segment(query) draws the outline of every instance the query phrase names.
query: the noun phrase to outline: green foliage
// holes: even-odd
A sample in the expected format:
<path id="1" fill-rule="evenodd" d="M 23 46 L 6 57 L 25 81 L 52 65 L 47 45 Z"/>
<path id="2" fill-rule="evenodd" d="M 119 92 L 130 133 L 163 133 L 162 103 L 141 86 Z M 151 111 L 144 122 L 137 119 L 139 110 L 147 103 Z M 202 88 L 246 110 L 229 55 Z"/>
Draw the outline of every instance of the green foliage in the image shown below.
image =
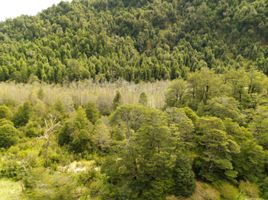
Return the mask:
<path id="1" fill-rule="evenodd" d="M 35 169 L 24 179 L 24 183 L 26 191 L 25 190 L 26 195 L 29 199 L 38 200 L 44 200 L 48 199 L 55 200 L 76 200 L 79 196 L 80 198 L 81 194 L 76 184 L 76 183 L 75 179 L 70 176 L 66 174 L 54 172 L 49 172 L 48 170 L 42 169 Z"/>
<path id="2" fill-rule="evenodd" d="M 94 143 L 98 149 L 102 152 L 107 152 L 111 146 L 112 140 L 109 128 L 102 120 L 98 120 L 100 121 L 97 121 L 95 126 L 94 129 L 93 139 Z"/>
<path id="3" fill-rule="evenodd" d="M 238 173 L 234 169 L 232 162 L 232 157 L 240 152 L 240 147 L 225 131 L 224 125 L 220 119 L 213 117 L 205 117 L 200 119 L 198 123 L 197 130 L 198 135 L 196 139 L 197 141 L 197 152 L 199 155 L 196 159 L 194 164 L 195 170 L 199 176 L 209 181 L 215 181 L 224 178 L 231 180 L 235 179 Z"/>
<path id="4" fill-rule="evenodd" d="M 95 124 L 100 117 L 100 114 L 95 104 L 93 103 L 88 103 L 85 109 L 86 114 L 88 119 L 91 123 Z"/>
<path id="5" fill-rule="evenodd" d="M 117 91 L 115 96 L 113 100 L 113 108 L 114 110 L 119 106 L 122 104 L 122 97 L 120 92 L 118 91 Z"/>
<path id="6" fill-rule="evenodd" d="M 243 1 L 223 1 L 218 4 L 213 1 L 158 1 L 154 0 L 146 1 L 106 0 L 108 1 L 75 1 L 61 3 L 48 9 L 33 17 L 23 16 L 2 22 L 0 26 L 1 31 L 0 81 L 13 80 L 20 82 L 26 82 L 38 79 L 50 83 L 62 83 L 66 81 L 74 81 L 91 78 L 97 81 L 112 81 L 122 78 L 128 81 L 148 81 L 164 79 L 174 79 L 188 76 L 189 71 L 194 71 L 204 67 L 212 68 L 219 72 L 232 68 L 243 67 L 249 65 L 262 71 L 267 74 L 268 70 L 267 63 L 267 6 L 265 0 Z M 214 86 L 207 82 L 212 87 L 205 91 L 206 85 L 200 82 L 194 93 L 197 99 L 207 100 Z M 257 92 L 261 83 L 259 74 L 255 72 L 249 92 Z M 243 88 L 234 90 L 234 94 L 238 99 L 247 98 Z M 238 74 L 237 79 L 240 85 L 243 74 Z M 103 24 L 103 19 L 110 22 Z"/>
<path id="7" fill-rule="evenodd" d="M 25 127 L 23 128 L 24 130 L 24 132 L 27 137 L 37 137 L 42 135 L 43 131 L 43 130 L 38 122 L 34 121 L 29 121 Z"/>
<path id="8" fill-rule="evenodd" d="M 111 194 L 114 195 L 109 197 L 112 198 L 151 199 L 164 199 L 166 193 L 170 191 L 173 183 L 172 176 L 172 168 L 171 168 L 173 160 L 168 156 L 170 135 L 165 115 L 160 111 L 139 106 L 123 106 L 118 108 L 112 116 L 111 121 L 114 125 L 122 123 L 126 127 L 125 131 L 126 136 L 125 149 L 117 156 L 121 156 L 113 162 L 108 164 L 104 170 L 110 177 L 109 183 L 115 183 L 111 185 Z M 138 123 L 136 119 L 140 117 L 144 120 L 139 119 Z M 122 171 L 119 169 L 125 169 Z"/>
<path id="9" fill-rule="evenodd" d="M 259 198 L 259 194 L 260 192 L 258 186 L 247 181 L 241 181 L 239 185 L 239 188 L 240 192 L 250 198 Z"/>
<path id="10" fill-rule="evenodd" d="M 187 82 L 183 81 L 185 80 L 177 79 L 179 80 L 176 80 L 172 83 L 171 84 L 168 89 L 166 95 L 166 105 L 170 107 L 179 107 L 184 105 L 185 103 L 185 99 L 187 96 Z"/>
<path id="11" fill-rule="evenodd" d="M 15 113 L 13 117 L 13 121 L 16 127 L 18 127 L 25 126 L 28 122 L 30 119 L 32 112 L 32 106 L 29 102 L 25 102 L 24 104 L 19 107 L 16 113 Z"/>
<path id="12" fill-rule="evenodd" d="M 267 136 L 268 128 L 268 110 L 267 106 L 259 106 L 256 111 L 255 114 L 255 115 L 249 126 L 255 137 L 260 145 L 262 145 L 267 151 L 268 147 L 268 134 Z"/>
<path id="13" fill-rule="evenodd" d="M 216 187 L 220 192 L 223 199 L 230 200 L 238 199 L 240 195 L 238 189 L 232 185 L 226 182 L 220 182 L 216 184 Z"/>
<path id="14" fill-rule="evenodd" d="M 67 145 L 71 151 L 75 152 L 76 153 L 91 152 L 93 149 L 93 145 L 92 136 L 93 128 L 92 124 L 88 121 L 86 114 L 86 112 L 80 107 L 73 115 L 68 121 L 66 121 L 59 134 L 59 136 L 58 140 L 60 145 Z"/>
<path id="15" fill-rule="evenodd" d="M 5 123 L 2 122 L 0 128 L 0 148 L 8 148 L 13 145 L 17 143 L 19 139 L 20 135 L 19 131 L 10 123 L 9 122 Z"/>
<path id="16" fill-rule="evenodd" d="M 175 183 L 174 186 L 174 194 L 177 196 L 183 196 L 187 197 L 192 195 L 195 189 L 195 184 L 194 173 L 193 173 L 191 164 L 188 159 L 181 155 L 178 155 L 176 159 L 176 160 L 173 173 L 173 178 Z"/>
<path id="17" fill-rule="evenodd" d="M 204 114 L 207 114 L 218 117 L 222 119 L 229 118 L 234 120 L 235 121 L 242 123 L 242 117 L 243 117 L 239 109 L 239 102 L 237 102 L 234 98 L 226 97 L 216 97 L 214 98 L 207 103 L 209 104 L 205 107 Z"/>
<path id="18" fill-rule="evenodd" d="M 10 108 L 4 105 L 0 105 L 0 119 L 4 119 L 3 118 L 7 119 L 11 119 L 12 117 L 12 113 L 10 109 L 8 109 Z"/>
<path id="19" fill-rule="evenodd" d="M 139 103 L 143 105 L 143 106 L 147 106 L 148 102 L 148 98 L 146 94 L 147 93 L 142 92 L 139 97 Z"/>

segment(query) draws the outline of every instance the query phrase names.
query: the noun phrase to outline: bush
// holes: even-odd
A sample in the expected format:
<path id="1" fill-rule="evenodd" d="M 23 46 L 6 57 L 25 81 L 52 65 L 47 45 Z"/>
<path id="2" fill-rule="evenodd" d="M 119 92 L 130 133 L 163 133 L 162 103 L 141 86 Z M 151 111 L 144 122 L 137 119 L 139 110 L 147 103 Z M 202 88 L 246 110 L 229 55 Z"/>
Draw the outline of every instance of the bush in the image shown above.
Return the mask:
<path id="1" fill-rule="evenodd" d="M 13 125 L 9 124 L 5 124 L 1 126 L 0 127 L 0 148 L 8 148 L 13 145 L 17 143 L 19 138 L 19 132 Z"/>
<path id="2" fill-rule="evenodd" d="M 23 166 L 21 162 L 14 160 L 11 159 L 11 160 L 6 159 L 1 167 L 0 172 L 0 177 L 3 177 L 15 180 L 20 180 L 26 174 L 26 170 L 25 166 Z"/>
<path id="3" fill-rule="evenodd" d="M 229 200 L 233 200 L 238 198 L 240 194 L 239 193 L 238 189 L 234 186 L 226 182 L 219 182 L 221 183 L 216 183 L 216 188 L 220 191 L 221 195 L 223 198 L 224 199 Z"/>
<path id="4" fill-rule="evenodd" d="M 215 188 L 208 184 L 200 182 L 196 182 L 196 187 L 195 191 L 191 197 L 187 198 L 187 200 L 220 200 L 220 193 Z"/>
<path id="5" fill-rule="evenodd" d="M 140 95 L 139 99 L 139 103 L 143 105 L 143 106 L 147 106 L 148 102 L 147 96 L 146 93 L 142 92 Z"/>
<path id="6" fill-rule="evenodd" d="M 240 192 L 250 198 L 259 198 L 259 190 L 258 186 L 254 184 L 247 181 L 241 181 L 239 185 L 239 188 Z"/>
<path id="7" fill-rule="evenodd" d="M 43 131 L 39 123 L 35 121 L 29 121 L 25 127 L 24 130 L 26 136 L 29 137 L 37 137 L 41 135 L 42 135 Z"/>
<path id="8" fill-rule="evenodd" d="M 74 200 L 79 199 L 80 195 L 81 197 L 82 190 L 78 190 L 78 188 L 76 180 L 70 176 L 62 173 L 52 172 L 49 171 L 45 169 L 40 168 L 37 168 L 32 171 L 24 180 L 25 190 L 26 188 L 25 193 L 28 198 L 32 200 Z"/>
<path id="9" fill-rule="evenodd" d="M 99 118 L 100 118 L 100 114 L 99 111 L 94 103 L 88 103 L 85 109 L 88 120 L 91 121 L 94 125 Z"/>
<path id="10" fill-rule="evenodd" d="M 97 102 L 97 106 L 99 110 L 102 115 L 109 115 L 111 114 L 113 109 L 111 108 L 113 107 L 111 102 L 108 99 L 104 98 L 100 98 L 102 97 L 98 98 Z"/>
<path id="11" fill-rule="evenodd" d="M 114 111 L 116 108 L 122 104 L 122 97 L 120 92 L 118 90 L 113 100 L 113 107 Z"/>
<path id="12" fill-rule="evenodd" d="M 11 119 L 12 115 L 12 113 L 9 108 L 10 107 L 4 106 L 6 105 L 1 105 L 0 108 L 0 119 L 4 119 L 3 118 L 7 119 Z"/>
<path id="13" fill-rule="evenodd" d="M 13 118 L 13 121 L 16 127 L 20 127 L 26 125 L 28 122 L 31 116 L 32 112 L 32 107 L 30 103 L 27 102 L 25 103 L 21 106 L 19 107 L 17 112 L 15 114 Z"/>

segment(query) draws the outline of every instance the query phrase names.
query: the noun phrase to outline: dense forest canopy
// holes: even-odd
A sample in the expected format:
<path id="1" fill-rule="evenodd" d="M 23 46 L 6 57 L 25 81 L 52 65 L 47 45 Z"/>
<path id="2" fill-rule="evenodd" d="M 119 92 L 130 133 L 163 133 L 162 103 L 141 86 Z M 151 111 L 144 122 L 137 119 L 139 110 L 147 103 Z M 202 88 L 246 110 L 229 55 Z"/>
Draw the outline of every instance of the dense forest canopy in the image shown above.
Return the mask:
<path id="1" fill-rule="evenodd" d="M 50 83 L 58 83 L 91 78 L 97 81 L 112 81 L 122 78 L 128 81 L 150 81 L 164 79 L 174 79 L 180 77 L 185 78 L 190 71 L 195 71 L 205 66 L 214 70 L 219 73 L 229 69 L 246 68 L 254 67 L 268 74 L 268 3 L 264 0 L 223 0 L 217 1 L 207 0 L 75 0 L 70 3 L 63 2 L 44 11 L 33 17 L 23 16 L 0 23 L 0 81 L 14 80 L 18 82 L 25 82 L 38 79 Z"/>

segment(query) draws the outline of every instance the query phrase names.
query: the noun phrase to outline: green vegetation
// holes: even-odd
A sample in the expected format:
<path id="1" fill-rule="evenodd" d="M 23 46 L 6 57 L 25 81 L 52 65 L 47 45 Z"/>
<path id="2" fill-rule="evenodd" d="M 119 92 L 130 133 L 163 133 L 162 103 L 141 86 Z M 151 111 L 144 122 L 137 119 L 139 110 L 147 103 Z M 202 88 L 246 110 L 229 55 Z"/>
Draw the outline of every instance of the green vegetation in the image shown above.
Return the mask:
<path id="1" fill-rule="evenodd" d="M 2 199 L 7 200 L 16 200 L 21 199 L 22 195 L 22 187 L 21 183 L 12 181 L 10 180 L 4 179 L 0 179 L 0 195 Z"/>
<path id="2" fill-rule="evenodd" d="M 266 0 L 222 0 L 218 1 L 206 0 L 89 0 L 75 0 L 69 3 L 63 2 L 50 8 L 33 17 L 23 16 L 0 23 L 0 198 L 30 200 L 102 200 L 209 200 L 224 200 L 268 199 L 268 48 L 267 44 L 268 26 L 268 6 Z"/>
<path id="3" fill-rule="evenodd" d="M 267 129 L 266 117 L 268 101 L 267 77 L 255 70 L 233 70 L 234 75 L 239 71 L 243 76 L 238 84 L 234 84 L 234 79 L 230 79 L 230 71 L 220 74 L 203 67 L 200 71 L 190 73 L 188 79 L 134 85 L 126 82 L 97 84 L 82 82 L 67 86 L 53 86 L 36 83 L 22 87 L 12 83 L 3 83 L 0 87 L 18 90 L 23 98 L 17 99 L 0 92 L 2 118 L 0 124 L 1 148 L 0 177 L 21 182 L 25 188 L 22 192 L 23 198 L 34 199 L 174 199 L 241 199 L 267 197 L 267 181 L 268 153 L 266 137 Z M 258 90 L 249 90 L 253 83 L 249 81 L 252 73 L 257 74 L 255 80 L 262 76 L 262 81 L 258 83 Z M 105 106 L 109 108 L 110 114 L 100 112 Z M 100 99 L 105 100 L 99 105 Z M 160 97 L 160 102 L 154 100 Z M 149 102 L 159 102 L 153 105 Z M 136 94 L 135 98 L 130 97 Z"/>
<path id="4" fill-rule="evenodd" d="M 66 81 L 74 81 L 91 78 L 97 81 L 114 81 L 120 78 L 130 81 L 149 81 L 167 79 L 186 78 L 191 71 L 195 71 L 206 66 L 220 73 L 232 69 L 253 67 L 268 75 L 268 50 L 267 43 L 268 17 L 267 0 L 222 0 L 218 2 L 210 0 L 199 1 L 195 0 L 137 0 L 75 0 L 70 3 L 63 2 L 44 11 L 34 17 L 23 16 L 0 23 L 0 81 L 13 80 L 20 82 L 26 82 L 38 79 L 45 82 L 54 83 L 62 83 Z M 259 90 L 257 85 L 248 90 Z M 262 79 L 250 79 L 258 82 Z"/>

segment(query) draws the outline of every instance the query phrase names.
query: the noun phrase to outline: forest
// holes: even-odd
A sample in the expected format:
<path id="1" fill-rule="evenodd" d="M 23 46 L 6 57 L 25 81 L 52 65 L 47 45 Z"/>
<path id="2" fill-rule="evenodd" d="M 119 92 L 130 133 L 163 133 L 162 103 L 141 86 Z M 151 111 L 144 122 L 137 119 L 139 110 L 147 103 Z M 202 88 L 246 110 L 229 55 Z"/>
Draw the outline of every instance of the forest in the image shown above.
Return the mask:
<path id="1" fill-rule="evenodd" d="M 47 9 L 34 16 L 21 16 L 0 23 L 0 199 L 7 200 L 231 200 L 268 199 L 268 4 L 266 0 L 74 0 L 70 2 L 62 2 Z"/>
<path id="2" fill-rule="evenodd" d="M 0 81 L 12 80 L 25 83 L 37 79 L 49 83 L 60 83 L 91 78 L 98 82 L 108 81 L 113 82 L 120 78 L 132 82 L 163 80 L 181 78 L 186 79 L 189 73 L 207 67 L 221 73 L 230 69 L 252 66 L 268 75 L 268 52 L 267 47 L 268 37 L 268 4 L 266 0 L 222 0 L 218 1 L 208 0 L 74 0 L 70 3 L 63 2 L 44 11 L 33 17 L 23 16 L 0 23 Z"/>

